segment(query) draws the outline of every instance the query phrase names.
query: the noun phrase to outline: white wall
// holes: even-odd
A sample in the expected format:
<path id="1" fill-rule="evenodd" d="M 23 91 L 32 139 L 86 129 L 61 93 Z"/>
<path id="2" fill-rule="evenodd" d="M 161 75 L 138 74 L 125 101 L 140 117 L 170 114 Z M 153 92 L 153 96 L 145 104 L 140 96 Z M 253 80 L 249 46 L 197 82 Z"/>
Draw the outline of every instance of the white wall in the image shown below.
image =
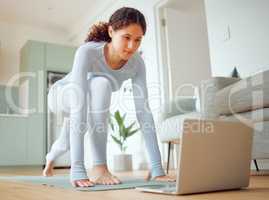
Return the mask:
<path id="1" fill-rule="evenodd" d="M 269 31 L 269 1 L 267 0 L 205 0 L 206 9 L 207 15 L 211 60 L 213 76 L 229 76 L 234 66 L 236 66 L 241 76 L 244 77 L 248 76 L 259 71 L 269 69 L 269 37 L 268 39 Z M 230 30 L 230 37 L 229 39 L 228 26 Z"/>
<path id="2" fill-rule="evenodd" d="M 69 44 L 66 33 L 61 31 L 56 30 L 42 29 L 28 26 L 20 24 L 12 24 L 0 21 L 0 84 L 5 84 L 10 79 L 12 75 L 19 72 L 20 56 L 20 50 L 27 40 L 31 39 L 32 40 L 45 41 L 49 42 L 65 44 Z"/>

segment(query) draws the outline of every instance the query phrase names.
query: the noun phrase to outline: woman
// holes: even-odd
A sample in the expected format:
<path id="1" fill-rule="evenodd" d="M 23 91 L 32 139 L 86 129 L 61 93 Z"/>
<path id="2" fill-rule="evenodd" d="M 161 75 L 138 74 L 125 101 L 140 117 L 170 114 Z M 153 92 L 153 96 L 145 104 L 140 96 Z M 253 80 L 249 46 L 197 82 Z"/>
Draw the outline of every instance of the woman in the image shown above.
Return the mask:
<path id="1" fill-rule="evenodd" d="M 133 91 L 137 118 L 139 122 L 145 141 L 150 160 L 151 174 L 152 179 L 162 181 L 175 181 L 170 177 L 165 175 L 164 171 L 161 165 L 161 159 L 155 131 L 153 117 L 148 105 L 145 66 L 143 60 L 137 51 L 146 32 L 146 23 L 143 14 L 134 8 L 123 7 L 117 10 L 110 18 L 108 23 L 100 23 L 92 27 L 84 44 L 78 48 L 76 52 L 72 71 L 63 79 L 56 82 L 50 90 L 48 98 L 48 102 L 50 109 L 54 112 L 64 112 L 66 116 L 60 137 L 53 145 L 51 150 L 46 157 L 46 166 L 42 174 L 48 176 L 52 175 L 53 161 L 70 148 L 71 164 L 70 176 L 73 186 L 78 187 L 87 187 L 96 184 L 119 184 L 120 180 L 109 172 L 106 161 L 106 153 L 108 114 L 112 92 L 118 90 L 124 81 L 128 79 L 132 79 Z M 95 178 L 89 180 L 84 165 L 84 135 L 88 128 L 91 128 L 90 139 L 93 157 L 93 167 L 89 173 Z M 52 94 L 57 90 L 61 92 L 56 97 Z M 56 105 L 65 105 L 60 108 Z M 87 116 L 87 108 L 90 114 Z"/>

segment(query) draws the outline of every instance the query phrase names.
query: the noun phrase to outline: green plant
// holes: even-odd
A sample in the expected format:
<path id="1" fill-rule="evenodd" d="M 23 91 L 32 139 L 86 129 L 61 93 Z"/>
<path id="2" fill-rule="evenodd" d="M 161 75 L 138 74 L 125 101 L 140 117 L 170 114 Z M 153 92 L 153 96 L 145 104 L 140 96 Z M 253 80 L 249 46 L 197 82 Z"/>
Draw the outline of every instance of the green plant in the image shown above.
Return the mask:
<path id="1" fill-rule="evenodd" d="M 119 147 L 122 153 L 124 153 L 125 152 L 127 148 L 126 143 L 127 138 L 128 138 L 136 133 L 139 129 L 134 129 L 135 122 L 131 123 L 130 125 L 126 127 L 125 123 L 125 119 L 126 115 L 125 113 L 122 117 L 119 111 L 116 111 L 113 116 L 112 113 L 109 122 L 111 128 L 114 134 L 111 134 L 112 139 L 114 140 Z"/>

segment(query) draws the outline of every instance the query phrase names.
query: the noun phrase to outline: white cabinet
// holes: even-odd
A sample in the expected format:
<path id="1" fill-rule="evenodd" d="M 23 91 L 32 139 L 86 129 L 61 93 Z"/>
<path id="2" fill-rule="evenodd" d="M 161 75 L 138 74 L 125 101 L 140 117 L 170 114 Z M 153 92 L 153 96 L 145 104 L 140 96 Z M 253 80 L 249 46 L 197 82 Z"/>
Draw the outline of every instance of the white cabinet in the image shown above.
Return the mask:
<path id="1" fill-rule="evenodd" d="M 25 117 L 19 116 L 0 116 L 0 165 L 42 165 L 45 163 L 47 132 L 46 124 L 47 114 L 47 71 L 69 72 L 72 66 L 76 47 L 45 43 L 46 42 L 32 41 L 28 41 L 21 50 L 20 72 L 30 72 L 32 76 L 24 77 L 23 82 L 20 79 L 20 95 L 22 98 L 18 101 L 24 108 L 27 107 L 36 110 Z M 23 85 L 26 79 L 28 81 L 27 85 Z"/>

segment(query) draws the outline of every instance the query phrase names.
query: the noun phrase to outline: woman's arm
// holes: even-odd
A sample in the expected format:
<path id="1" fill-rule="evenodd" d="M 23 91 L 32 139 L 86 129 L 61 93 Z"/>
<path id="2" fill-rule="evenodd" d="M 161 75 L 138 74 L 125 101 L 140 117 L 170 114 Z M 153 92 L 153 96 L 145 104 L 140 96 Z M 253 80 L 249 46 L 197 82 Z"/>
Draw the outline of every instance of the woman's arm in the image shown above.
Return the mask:
<path id="1" fill-rule="evenodd" d="M 70 145 L 71 167 L 71 180 L 77 180 L 88 179 L 86 171 L 84 165 L 84 135 L 87 130 L 88 126 L 87 121 L 87 92 L 88 88 L 87 81 L 87 74 L 91 69 L 91 59 L 88 59 L 94 56 L 92 54 L 92 49 L 89 48 L 89 46 L 84 45 L 79 47 L 75 55 L 73 66 L 71 73 L 71 79 L 70 90 L 72 90 L 72 96 L 70 100 Z"/>
<path id="2" fill-rule="evenodd" d="M 147 151 L 149 156 L 151 167 L 151 174 L 152 178 L 165 175 L 161 162 L 161 158 L 159 149 L 157 139 L 154 122 L 152 114 L 148 102 L 148 96 L 146 80 L 146 76 L 145 65 L 143 59 L 139 57 L 136 76 L 132 79 L 133 91 L 134 100 L 135 104 L 137 118 L 144 137 L 145 142 Z"/>

